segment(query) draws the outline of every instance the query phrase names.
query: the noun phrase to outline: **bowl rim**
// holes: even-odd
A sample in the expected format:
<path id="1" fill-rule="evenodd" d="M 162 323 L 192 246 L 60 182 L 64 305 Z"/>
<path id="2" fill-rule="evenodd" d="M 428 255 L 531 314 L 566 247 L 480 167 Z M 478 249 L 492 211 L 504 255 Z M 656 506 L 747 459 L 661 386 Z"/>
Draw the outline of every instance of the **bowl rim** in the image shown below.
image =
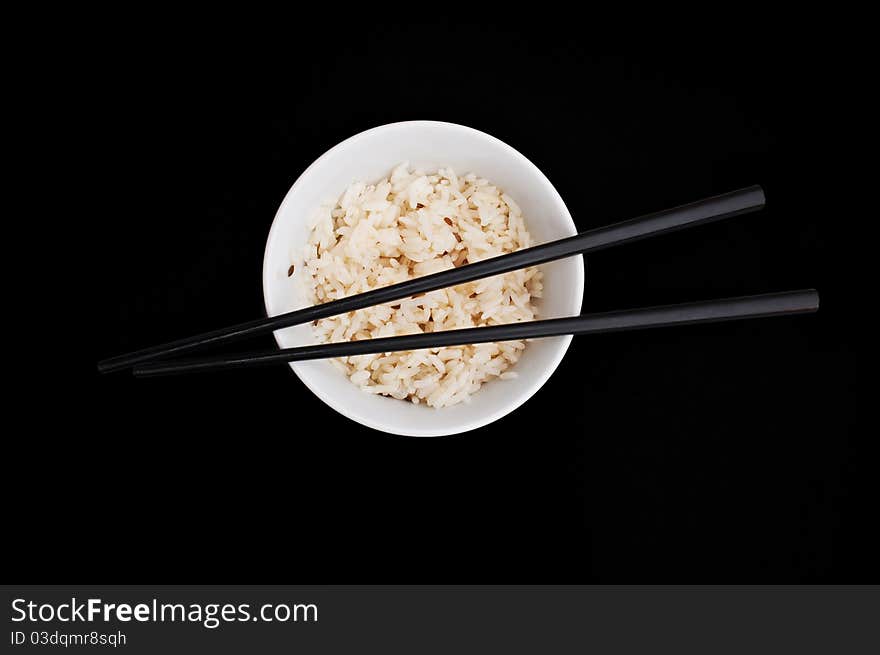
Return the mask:
<path id="1" fill-rule="evenodd" d="M 267 316 L 271 315 L 268 289 L 270 285 L 268 265 L 270 249 L 283 212 L 309 173 L 332 155 L 357 141 L 380 132 L 409 127 L 413 128 L 434 126 L 466 132 L 500 146 L 532 170 L 535 176 L 544 182 L 558 198 L 564 210 L 564 218 L 569 224 L 573 236 L 578 231 L 562 197 L 544 173 L 532 162 L 517 150 L 494 136 L 473 128 L 455 123 L 431 120 L 412 120 L 388 123 L 359 132 L 343 140 L 323 153 L 300 174 L 289 189 L 275 214 L 267 236 L 262 265 L 262 281 L 264 306 Z M 314 385 L 300 371 L 297 363 L 289 363 L 290 367 L 304 385 L 322 401 L 344 417 L 378 431 L 402 436 L 425 437 L 450 436 L 467 432 L 489 425 L 519 408 L 539 390 L 556 370 L 567 352 L 573 336 L 552 337 L 558 345 L 552 360 L 544 369 L 542 374 L 533 378 L 528 387 L 509 403 L 479 419 L 466 422 L 452 430 L 428 426 L 410 430 L 384 424 L 370 417 L 355 413 L 335 400 L 333 396 Z M 577 314 L 581 311 L 583 300 L 585 269 L 583 256 L 577 256 L 576 278 L 571 281 L 577 302 Z M 273 331 L 273 336 L 279 348 L 283 347 L 277 333 Z"/>

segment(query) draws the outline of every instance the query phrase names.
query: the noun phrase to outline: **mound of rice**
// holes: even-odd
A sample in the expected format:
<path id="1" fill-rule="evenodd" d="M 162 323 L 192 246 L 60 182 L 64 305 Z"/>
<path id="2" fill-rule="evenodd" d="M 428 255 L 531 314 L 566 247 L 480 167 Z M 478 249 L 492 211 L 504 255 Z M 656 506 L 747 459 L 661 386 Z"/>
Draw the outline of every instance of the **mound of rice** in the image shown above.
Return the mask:
<path id="1" fill-rule="evenodd" d="M 325 204 L 317 212 L 304 258 L 306 295 L 315 303 L 325 302 L 517 250 L 532 245 L 519 208 L 511 198 L 488 181 L 471 174 L 459 178 L 449 167 L 432 174 L 411 170 L 406 162 L 394 169 L 390 177 L 370 185 L 355 183 L 334 203 Z M 541 296 L 541 272 L 533 267 L 318 321 L 314 326 L 318 342 L 357 340 L 532 320 L 536 314 L 531 300 Z M 331 361 L 363 390 L 438 408 L 465 401 L 489 379 L 515 377 L 509 370 L 526 346 L 523 340 L 348 357 Z"/>

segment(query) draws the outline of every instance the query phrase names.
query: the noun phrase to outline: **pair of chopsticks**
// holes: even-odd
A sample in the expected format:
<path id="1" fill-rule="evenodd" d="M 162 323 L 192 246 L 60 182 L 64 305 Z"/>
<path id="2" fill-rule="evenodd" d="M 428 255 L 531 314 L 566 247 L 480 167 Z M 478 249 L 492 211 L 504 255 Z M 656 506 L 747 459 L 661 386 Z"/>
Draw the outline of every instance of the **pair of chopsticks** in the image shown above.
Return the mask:
<path id="1" fill-rule="evenodd" d="M 818 309 L 818 293 L 812 289 L 655 307 L 625 310 L 580 316 L 349 342 L 335 343 L 200 359 L 154 361 L 205 346 L 228 342 L 361 309 L 575 255 L 587 253 L 759 210 L 766 204 L 763 190 L 758 185 L 746 188 L 585 232 L 570 237 L 333 301 L 220 329 L 103 360 L 97 366 L 103 373 L 134 367 L 135 376 L 152 376 L 237 368 L 307 360 L 487 342 L 558 336 L 567 334 L 578 335 L 814 312 Z"/>

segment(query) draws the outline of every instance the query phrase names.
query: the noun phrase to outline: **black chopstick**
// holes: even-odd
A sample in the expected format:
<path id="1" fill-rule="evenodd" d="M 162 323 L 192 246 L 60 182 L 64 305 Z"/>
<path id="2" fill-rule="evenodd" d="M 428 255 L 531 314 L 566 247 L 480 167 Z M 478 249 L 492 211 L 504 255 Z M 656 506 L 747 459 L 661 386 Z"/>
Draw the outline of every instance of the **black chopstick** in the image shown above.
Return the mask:
<path id="1" fill-rule="evenodd" d="M 670 209 L 584 232 L 574 236 L 392 285 L 353 296 L 208 332 L 106 359 L 98 363 L 98 370 L 106 373 L 150 360 L 177 354 L 202 346 L 244 338 L 376 305 L 579 254 L 583 254 L 661 234 L 755 211 L 764 206 L 765 198 L 760 186 L 756 185 Z"/>
<path id="2" fill-rule="evenodd" d="M 317 345 L 212 358 L 143 364 L 133 368 L 136 376 L 156 376 L 270 365 L 277 363 L 452 346 L 468 344 L 558 336 L 592 334 L 641 329 L 815 312 L 819 304 L 818 294 L 814 289 L 802 290 L 618 311 L 564 318 L 514 323 L 488 327 L 460 329 L 429 333 Z"/>

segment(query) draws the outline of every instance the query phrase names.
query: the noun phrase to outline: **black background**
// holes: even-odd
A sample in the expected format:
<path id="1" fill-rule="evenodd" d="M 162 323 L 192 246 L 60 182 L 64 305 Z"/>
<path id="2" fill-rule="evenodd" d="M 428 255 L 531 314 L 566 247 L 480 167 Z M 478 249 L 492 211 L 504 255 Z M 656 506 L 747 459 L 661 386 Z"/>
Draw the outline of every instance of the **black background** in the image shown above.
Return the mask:
<path id="1" fill-rule="evenodd" d="M 38 436 L 16 445 L 8 480 L 29 490 L 12 512 L 21 570 L 52 577 L 159 582 L 536 583 L 867 582 L 879 579 L 870 526 L 877 497 L 855 397 L 857 375 L 847 263 L 832 239 L 835 216 L 821 191 L 830 163 L 822 154 L 827 136 L 822 99 L 833 84 L 828 63 L 755 52 L 593 56 L 575 31 L 503 26 L 374 26 L 348 30 L 317 53 L 320 35 L 299 34 L 270 78 L 259 64 L 221 66 L 206 55 L 181 61 L 116 51 L 122 75 L 108 65 L 90 71 L 100 88 L 80 99 L 89 111 L 83 130 L 95 162 L 87 169 L 89 201 L 79 213 L 88 233 L 92 305 L 81 318 L 93 340 L 76 377 L 35 420 L 56 435 L 50 444 Z M 764 212 L 595 254 L 588 260 L 584 312 L 810 287 L 819 288 L 823 305 L 818 315 L 578 339 L 546 386 L 516 413 L 473 433 L 437 439 L 402 438 L 372 431 L 345 419 L 317 400 L 286 367 L 188 378 L 136 380 L 127 375 L 98 376 L 93 367 L 99 358 L 262 315 L 261 264 L 265 239 L 275 211 L 295 178 L 320 154 L 348 136 L 383 123 L 415 119 L 445 120 L 487 131 L 528 156 L 552 180 L 582 230 L 759 182 L 767 192 Z M 269 336 L 250 345 L 272 347 Z"/>

